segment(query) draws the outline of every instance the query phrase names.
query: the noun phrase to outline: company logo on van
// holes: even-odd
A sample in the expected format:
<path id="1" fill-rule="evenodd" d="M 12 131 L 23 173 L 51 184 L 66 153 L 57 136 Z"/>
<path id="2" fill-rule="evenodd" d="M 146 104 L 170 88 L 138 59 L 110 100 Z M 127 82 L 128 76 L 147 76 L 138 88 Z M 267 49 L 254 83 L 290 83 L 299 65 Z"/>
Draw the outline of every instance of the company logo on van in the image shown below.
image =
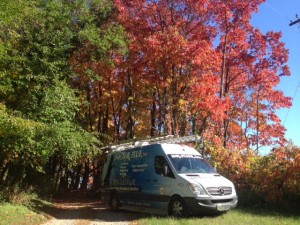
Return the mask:
<path id="1" fill-rule="evenodd" d="M 224 195 L 225 192 L 223 188 L 221 187 L 218 188 L 218 193 L 220 193 L 220 195 Z"/>
<path id="2" fill-rule="evenodd" d="M 129 160 L 140 158 L 145 157 L 145 154 L 140 150 L 136 150 L 138 151 L 124 152 L 120 152 L 116 154 L 115 155 L 115 160 L 124 160 L 131 161 Z"/>

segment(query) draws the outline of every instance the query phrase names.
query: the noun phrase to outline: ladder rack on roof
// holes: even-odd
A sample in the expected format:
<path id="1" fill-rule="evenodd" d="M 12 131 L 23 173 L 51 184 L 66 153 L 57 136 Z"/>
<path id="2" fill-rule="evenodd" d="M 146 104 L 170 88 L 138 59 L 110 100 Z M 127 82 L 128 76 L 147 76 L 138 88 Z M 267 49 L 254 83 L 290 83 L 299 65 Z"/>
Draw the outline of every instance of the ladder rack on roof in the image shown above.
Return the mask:
<path id="1" fill-rule="evenodd" d="M 199 137 L 201 136 L 194 135 L 179 137 L 177 137 L 173 135 L 169 135 L 167 136 L 166 136 L 151 138 L 140 140 L 133 140 L 126 143 L 111 145 L 106 146 L 101 148 L 101 150 L 106 150 L 119 151 L 134 148 L 136 147 L 149 145 L 154 144 L 161 144 L 165 143 L 172 144 L 170 143 L 176 144 L 180 143 L 197 142 L 202 142 L 202 138 Z"/>

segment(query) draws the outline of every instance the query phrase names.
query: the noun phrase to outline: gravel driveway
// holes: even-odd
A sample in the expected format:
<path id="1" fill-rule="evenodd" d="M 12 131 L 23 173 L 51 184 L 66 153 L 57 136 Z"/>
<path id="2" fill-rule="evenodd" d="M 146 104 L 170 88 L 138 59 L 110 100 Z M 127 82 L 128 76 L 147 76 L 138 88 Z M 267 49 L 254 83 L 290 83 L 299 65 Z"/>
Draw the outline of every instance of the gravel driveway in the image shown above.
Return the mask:
<path id="1" fill-rule="evenodd" d="M 113 212 L 105 208 L 103 204 L 99 201 L 91 200 L 93 199 L 84 200 L 81 198 L 70 201 L 65 199 L 61 200 L 60 199 L 55 201 L 55 205 L 52 209 L 47 211 L 47 213 L 50 217 L 49 221 L 41 225 L 137 225 L 137 219 L 146 215 L 142 214 L 126 211 Z"/>

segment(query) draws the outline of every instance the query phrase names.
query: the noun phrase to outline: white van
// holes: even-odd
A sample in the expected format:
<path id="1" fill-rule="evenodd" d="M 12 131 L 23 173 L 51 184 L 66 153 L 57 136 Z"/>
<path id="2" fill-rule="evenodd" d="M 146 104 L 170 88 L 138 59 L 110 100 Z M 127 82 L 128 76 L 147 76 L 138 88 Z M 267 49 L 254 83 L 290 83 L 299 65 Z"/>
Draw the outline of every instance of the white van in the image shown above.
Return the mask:
<path id="1" fill-rule="evenodd" d="M 217 173 L 211 165 L 205 160 L 201 156 L 198 151 L 193 148 L 180 144 L 163 144 L 149 144 L 123 150 L 115 151 L 109 154 L 103 169 L 101 196 L 102 200 L 108 204 L 112 210 L 116 210 L 120 208 L 148 213 L 180 217 L 202 213 L 206 214 L 227 211 L 237 206 L 238 199 L 234 186 L 232 182 Z"/>

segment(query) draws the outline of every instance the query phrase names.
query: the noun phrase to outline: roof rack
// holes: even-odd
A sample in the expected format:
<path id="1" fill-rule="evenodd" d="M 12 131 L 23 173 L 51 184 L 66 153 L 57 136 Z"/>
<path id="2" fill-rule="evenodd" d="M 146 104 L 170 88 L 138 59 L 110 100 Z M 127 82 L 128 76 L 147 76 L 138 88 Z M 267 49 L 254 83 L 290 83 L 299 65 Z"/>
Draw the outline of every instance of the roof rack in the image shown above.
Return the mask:
<path id="1" fill-rule="evenodd" d="M 101 150 L 105 150 L 120 151 L 137 147 L 142 146 L 144 146 L 154 144 L 161 144 L 166 143 L 170 144 L 173 143 L 173 144 L 177 143 L 202 142 L 202 138 L 200 136 L 196 135 L 192 135 L 180 137 L 172 135 L 167 135 L 169 136 L 164 136 L 139 140 L 131 140 L 128 142 L 120 144 L 114 144 L 102 147 Z"/>

